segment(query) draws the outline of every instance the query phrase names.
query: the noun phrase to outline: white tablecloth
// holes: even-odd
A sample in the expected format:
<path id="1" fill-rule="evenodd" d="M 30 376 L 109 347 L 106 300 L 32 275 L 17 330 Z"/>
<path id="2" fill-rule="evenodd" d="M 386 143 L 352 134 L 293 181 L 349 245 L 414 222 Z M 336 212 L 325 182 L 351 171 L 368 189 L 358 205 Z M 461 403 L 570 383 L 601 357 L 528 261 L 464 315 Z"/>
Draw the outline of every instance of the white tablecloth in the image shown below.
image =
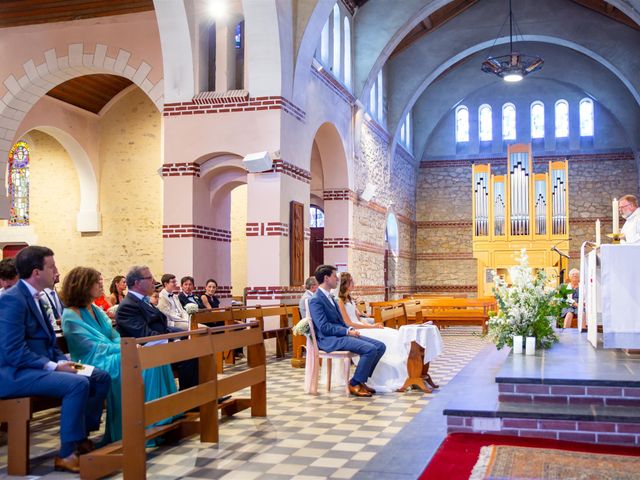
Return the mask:
<path id="1" fill-rule="evenodd" d="M 431 361 L 437 357 L 443 352 L 444 346 L 443 341 L 438 328 L 433 325 L 404 325 L 399 328 L 400 337 L 404 343 L 409 345 L 414 341 L 419 345 L 425 349 L 424 360 L 425 364 Z"/>

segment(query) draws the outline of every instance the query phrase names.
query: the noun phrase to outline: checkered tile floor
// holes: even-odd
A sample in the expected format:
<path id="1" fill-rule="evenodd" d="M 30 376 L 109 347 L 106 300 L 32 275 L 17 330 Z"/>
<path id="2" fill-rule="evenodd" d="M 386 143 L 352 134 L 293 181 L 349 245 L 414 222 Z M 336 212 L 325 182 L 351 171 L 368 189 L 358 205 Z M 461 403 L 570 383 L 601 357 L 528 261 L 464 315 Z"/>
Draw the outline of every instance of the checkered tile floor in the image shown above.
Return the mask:
<path id="1" fill-rule="evenodd" d="M 174 479 L 291 479 L 350 478 L 362 468 L 430 401 L 431 395 L 415 391 L 378 395 L 370 399 L 346 397 L 342 388 L 336 387 L 329 394 L 323 391 L 317 396 L 305 395 L 303 391 L 304 370 L 291 368 L 289 359 L 278 360 L 271 358 L 268 365 L 268 418 L 254 418 L 246 411 L 222 420 L 220 426 L 220 442 L 216 444 L 200 444 L 196 437 L 182 442 L 177 446 L 166 446 L 148 450 L 148 475 L 155 480 Z M 468 330 L 451 328 L 443 331 L 445 352 L 431 363 L 430 374 L 441 390 L 488 342 Z M 38 415 L 32 424 L 31 443 L 32 478 L 78 478 L 54 472 L 52 466 L 58 443 L 57 416 Z M 6 434 L 0 434 L 0 477 L 6 478 Z"/>

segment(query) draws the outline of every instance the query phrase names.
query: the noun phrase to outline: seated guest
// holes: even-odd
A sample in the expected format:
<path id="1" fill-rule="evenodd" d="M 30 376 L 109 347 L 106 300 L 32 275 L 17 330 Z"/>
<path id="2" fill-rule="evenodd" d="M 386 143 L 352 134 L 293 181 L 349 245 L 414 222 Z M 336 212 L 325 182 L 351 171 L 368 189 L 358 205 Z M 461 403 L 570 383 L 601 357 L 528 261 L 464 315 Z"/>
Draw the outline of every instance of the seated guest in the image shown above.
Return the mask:
<path id="1" fill-rule="evenodd" d="M 318 288 L 318 283 L 314 276 L 310 276 L 305 282 L 305 291 L 302 296 L 299 302 L 299 309 L 301 318 L 306 318 L 306 312 L 305 299 L 311 299 Z"/>
<path id="2" fill-rule="evenodd" d="M 62 326 L 72 359 L 78 362 L 95 366 L 107 372 L 111 378 L 111 388 L 107 397 L 107 414 L 105 434 L 103 440 L 104 445 L 122 439 L 120 335 L 111 326 L 111 321 L 101 309 L 91 303 L 103 293 L 102 277 L 99 272 L 91 268 L 76 267 L 66 275 L 62 290 L 62 296 L 67 307 L 64 312 Z M 145 401 L 149 401 L 177 392 L 170 365 L 142 370 L 145 387 Z"/>
<path id="3" fill-rule="evenodd" d="M 79 473 L 79 455 L 92 450 L 92 444 L 88 439 L 88 433 L 99 429 L 104 401 L 109 391 L 111 380 L 108 373 L 96 368 L 90 377 L 77 375 L 77 363 L 68 361 L 57 346 L 54 332 L 46 316 L 42 291 L 46 288 L 52 288 L 57 272 L 53 251 L 48 248 L 39 246 L 29 246 L 20 251 L 15 259 L 20 281 L 0 298 L 0 389 L 0 398 L 35 396 L 45 396 L 59 398 L 62 402 L 60 425 L 61 448 L 54 462 L 55 469 Z"/>
<path id="4" fill-rule="evenodd" d="M 110 286 L 110 294 L 107 299 L 112 306 L 120 304 L 125 297 L 126 293 L 127 286 L 125 277 L 120 275 L 116 275 L 113 279 Z"/>
<path id="5" fill-rule="evenodd" d="M 212 279 L 207 279 L 205 286 L 205 292 L 200 298 L 201 302 L 205 308 L 211 309 L 215 308 L 219 308 L 220 304 L 219 298 L 215 296 L 216 291 L 218 286 L 216 280 Z"/>
<path id="6" fill-rule="evenodd" d="M 19 279 L 15 264 L 15 258 L 6 258 L 1 260 L 0 261 L 0 296 L 5 293 L 8 289 L 17 283 Z"/>
<path id="7" fill-rule="evenodd" d="M 161 311 L 149 303 L 149 296 L 153 294 L 155 282 L 148 266 L 133 266 L 126 276 L 128 293 L 119 306 L 116 313 L 116 320 L 117 328 L 121 336 L 138 338 L 165 334 L 181 330 L 169 326 L 167 318 Z M 196 359 L 191 359 L 173 364 L 177 371 L 181 390 L 189 388 L 198 384 L 198 363 Z"/>
<path id="8" fill-rule="evenodd" d="M 186 276 L 181 278 L 181 286 L 182 292 L 178 295 L 179 300 L 183 307 L 188 303 L 193 303 L 197 305 L 199 309 L 205 308 L 199 297 L 194 294 L 194 288 L 195 282 L 193 277 L 189 276 Z"/>
<path id="9" fill-rule="evenodd" d="M 385 345 L 377 340 L 361 336 L 360 331 L 345 324 L 337 304 L 330 294 L 330 290 L 336 288 L 338 281 L 336 273 L 336 267 L 329 265 L 321 265 L 316 270 L 314 275 L 319 285 L 318 290 L 309 302 L 310 313 L 315 329 L 318 348 L 328 352 L 343 350 L 358 354 L 360 358 L 354 374 L 348 387 L 351 394 L 360 397 L 369 397 L 376 392 L 365 384 L 368 380 L 385 351 Z"/>
<path id="10" fill-rule="evenodd" d="M 165 274 L 161 277 L 161 281 L 163 288 L 159 294 L 157 308 L 166 316 L 170 327 L 175 327 L 181 330 L 189 330 L 189 315 L 184 309 L 182 305 L 178 300 L 176 291 L 178 290 L 176 278 L 174 274 Z"/>
<path id="11" fill-rule="evenodd" d="M 102 275 L 100 273 L 100 280 L 99 280 L 101 292 L 99 297 L 94 300 L 94 304 L 102 309 L 106 313 L 109 318 L 115 318 L 115 313 L 111 313 L 109 309 L 113 306 L 107 301 L 105 297 L 104 286 L 104 280 Z"/>
<path id="12" fill-rule="evenodd" d="M 369 380 L 369 385 L 376 390 L 383 392 L 393 392 L 402 387 L 407 377 L 407 364 L 409 349 L 400 337 L 399 331 L 392 328 L 384 328 L 382 324 L 371 324 L 368 318 L 364 318 L 357 309 L 351 295 L 354 284 L 351 274 L 343 271 L 340 276 L 339 297 L 338 303 L 346 325 L 360 330 L 361 336 L 372 338 L 384 343 L 386 349 Z"/>
<path id="13" fill-rule="evenodd" d="M 564 319 L 564 323 L 563 328 L 571 328 L 574 317 L 577 318 L 579 295 L 580 272 L 576 269 L 572 269 L 569 273 L 569 285 L 572 290 L 571 297 L 571 305 L 562 310 L 561 314 Z"/>
<path id="14" fill-rule="evenodd" d="M 154 288 L 154 292 L 150 297 L 150 304 L 156 307 L 157 308 L 158 307 L 159 299 L 159 295 L 163 288 L 163 286 L 161 282 L 156 282 Z"/>

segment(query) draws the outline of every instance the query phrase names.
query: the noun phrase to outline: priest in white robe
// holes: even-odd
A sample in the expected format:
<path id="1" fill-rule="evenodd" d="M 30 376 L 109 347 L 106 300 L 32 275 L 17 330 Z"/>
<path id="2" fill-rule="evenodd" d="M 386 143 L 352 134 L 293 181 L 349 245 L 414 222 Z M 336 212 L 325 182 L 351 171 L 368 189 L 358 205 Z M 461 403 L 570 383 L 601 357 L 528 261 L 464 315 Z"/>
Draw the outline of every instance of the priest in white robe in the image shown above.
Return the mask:
<path id="1" fill-rule="evenodd" d="M 636 197 L 632 195 L 626 195 L 620 198 L 618 207 L 621 215 L 625 220 L 625 223 L 620 232 L 624 235 L 622 242 L 627 244 L 640 243 L 640 209 L 638 209 L 638 202 Z"/>

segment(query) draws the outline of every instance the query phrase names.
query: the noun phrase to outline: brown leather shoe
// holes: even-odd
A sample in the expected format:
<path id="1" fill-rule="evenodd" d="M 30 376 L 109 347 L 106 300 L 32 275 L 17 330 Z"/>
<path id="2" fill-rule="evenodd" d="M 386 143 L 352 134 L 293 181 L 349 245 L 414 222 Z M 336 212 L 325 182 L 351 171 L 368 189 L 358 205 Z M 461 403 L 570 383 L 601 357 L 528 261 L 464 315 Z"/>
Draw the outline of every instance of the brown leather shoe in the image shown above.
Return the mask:
<path id="1" fill-rule="evenodd" d="M 79 458 L 75 453 L 73 453 L 66 458 L 56 457 L 54 461 L 54 469 L 57 471 L 64 471 L 72 473 L 80 473 Z"/>
<path id="2" fill-rule="evenodd" d="M 78 442 L 76 452 L 78 455 L 82 455 L 90 452 L 94 450 L 95 448 L 93 441 L 88 438 L 80 442 Z"/>
<path id="3" fill-rule="evenodd" d="M 350 394 L 357 397 L 371 397 L 372 395 L 369 391 L 364 388 L 362 384 L 357 385 L 353 387 L 350 383 L 348 386 Z"/>
<path id="4" fill-rule="evenodd" d="M 370 387 L 364 383 L 361 383 L 360 386 L 364 388 L 367 391 L 372 394 L 376 394 L 376 390 Z"/>

